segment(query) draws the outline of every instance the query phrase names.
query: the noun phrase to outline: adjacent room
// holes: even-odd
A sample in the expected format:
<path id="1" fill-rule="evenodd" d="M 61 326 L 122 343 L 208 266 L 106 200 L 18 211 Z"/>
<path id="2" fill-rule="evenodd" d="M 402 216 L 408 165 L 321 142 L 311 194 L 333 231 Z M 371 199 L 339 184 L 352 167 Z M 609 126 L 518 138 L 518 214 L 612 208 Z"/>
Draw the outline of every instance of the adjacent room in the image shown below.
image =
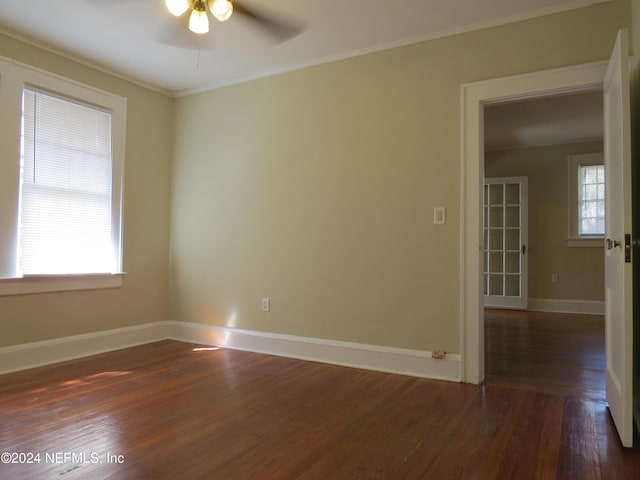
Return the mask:
<path id="1" fill-rule="evenodd" d="M 640 449 L 637 437 L 640 345 L 633 299 L 638 297 L 635 221 L 640 101 L 640 3 L 634 0 L 409 0 L 391 5 L 384 1 L 205 0 L 3 0 L 0 11 L 0 478 L 196 479 L 640 478 Z M 491 112 L 500 106 L 515 108 L 549 97 L 572 97 L 573 107 L 558 106 L 559 113 L 597 103 L 603 118 L 601 134 L 525 146 L 512 142 L 485 149 Z M 570 167 L 606 169 L 607 195 L 574 225 L 567 218 L 572 200 Z M 528 208 L 511 195 L 525 187 L 503 180 L 527 177 Z M 570 340 L 569 331 L 580 323 L 584 340 Z M 499 204 L 489 202 L 491 187 L 504 193 Z M 563 136 L 571 128 L 557 123 L 548 130 Z M 602 153 L 597 163 L 581 156 Z"/>
<path id="2" fill-rule="evenodd" d="M 598 202 L 598 185 L 604 185 L 603 145 L 603 95 L 600 88 L 593 91 L 568 93 L 490 105 L 485 111 L 485 174 L 484 277 L 487 365 L 485 382 L 491 384 L 515 383 L 523 388 L 576 394 L 605 401 L 604 254 L 604 204 L 599 202 L 590 210 L 585 200 L 588 188 L 595 191 L 593 202 Z M 502 216 L 504 203 L 509 211 L 521 208 L 526 222 L 516 222 L 513 215 Z M 505 193 L 513 197 L 505 200 Z"/>

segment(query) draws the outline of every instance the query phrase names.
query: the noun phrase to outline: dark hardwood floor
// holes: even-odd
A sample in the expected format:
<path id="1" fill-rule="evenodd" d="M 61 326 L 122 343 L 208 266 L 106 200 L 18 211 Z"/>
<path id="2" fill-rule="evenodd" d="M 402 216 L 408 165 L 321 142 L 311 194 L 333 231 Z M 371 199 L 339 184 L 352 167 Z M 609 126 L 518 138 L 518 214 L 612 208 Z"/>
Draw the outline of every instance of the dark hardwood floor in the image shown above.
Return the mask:
<path id="1" fill-rule="evenodd" d="M 518 387 L 534 391 L 576 396 L 605 402 L 605 367 L 604 316 L 487 309 L 485 313 L 485 385 Z"/>
<path id="2" fill-rule="evenodd" d="M 0 376 L 0 452 L 40 454 L 39 458 L 14 455 L 8 459 L 33 463 L 0 463 L 0 479 L 244 479 L 542 479 L 640 479 L 640 450 L 621 448 L 602 400 L 571 394 L 494 384 L 477 386 L 380 373 L 231 350 L 193 351 L 194 345 L 165 341 L 41 368 Z"/>

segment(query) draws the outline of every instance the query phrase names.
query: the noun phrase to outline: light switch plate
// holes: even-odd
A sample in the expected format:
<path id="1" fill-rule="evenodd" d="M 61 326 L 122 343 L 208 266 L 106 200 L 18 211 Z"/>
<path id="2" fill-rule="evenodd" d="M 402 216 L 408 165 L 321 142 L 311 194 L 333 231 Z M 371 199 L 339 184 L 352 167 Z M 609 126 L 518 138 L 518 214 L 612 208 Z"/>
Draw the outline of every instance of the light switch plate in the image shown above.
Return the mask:
<path id="1" fill-rule="evenodd" d="M 436 224 L 445 224 L 446 222 L 446 208 L 444 207 L 434 207 L 434 216 L 433 223 Z"/>

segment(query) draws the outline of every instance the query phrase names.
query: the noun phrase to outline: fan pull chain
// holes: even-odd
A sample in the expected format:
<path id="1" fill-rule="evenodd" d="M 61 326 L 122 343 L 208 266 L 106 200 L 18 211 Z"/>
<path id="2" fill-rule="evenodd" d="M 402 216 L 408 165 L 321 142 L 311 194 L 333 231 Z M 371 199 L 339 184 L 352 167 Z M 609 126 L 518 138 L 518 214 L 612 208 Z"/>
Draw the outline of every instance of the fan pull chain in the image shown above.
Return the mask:
<path id="1" fill-rule="evenodd" d="M 202 39 L 200 38 L 198 38 L 198 48 L 197 59 L 196 68 L 199 69 L 200 65 L 200 61 L 202 46 Z"/>

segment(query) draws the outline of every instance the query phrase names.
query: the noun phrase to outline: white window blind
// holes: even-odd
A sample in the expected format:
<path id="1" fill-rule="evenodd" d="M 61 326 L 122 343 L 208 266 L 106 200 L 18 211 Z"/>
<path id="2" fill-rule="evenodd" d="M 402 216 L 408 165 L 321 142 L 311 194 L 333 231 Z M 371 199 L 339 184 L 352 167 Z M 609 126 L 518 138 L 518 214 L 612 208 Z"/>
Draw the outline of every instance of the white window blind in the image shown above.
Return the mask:
<path id="1" fill-rule="evenodd" d="M 112 229 L 112 163 L 111 114 L 101 109 L 26 87 L 23 92 L 23 109 L 22 128 L 18 271 L 22 274 L 56 274 L 112 272 L 117 270 Z"/>
<path id="2" fill-rule="evenodd" d="M 579 215 L 578 223 L 580 236 L 602 236 L 605 232 L 605 174 L 603 165 L 580 165 L 578 169 L 579 179 L 578 183 L 579 189 L 578 195 Z"/>

